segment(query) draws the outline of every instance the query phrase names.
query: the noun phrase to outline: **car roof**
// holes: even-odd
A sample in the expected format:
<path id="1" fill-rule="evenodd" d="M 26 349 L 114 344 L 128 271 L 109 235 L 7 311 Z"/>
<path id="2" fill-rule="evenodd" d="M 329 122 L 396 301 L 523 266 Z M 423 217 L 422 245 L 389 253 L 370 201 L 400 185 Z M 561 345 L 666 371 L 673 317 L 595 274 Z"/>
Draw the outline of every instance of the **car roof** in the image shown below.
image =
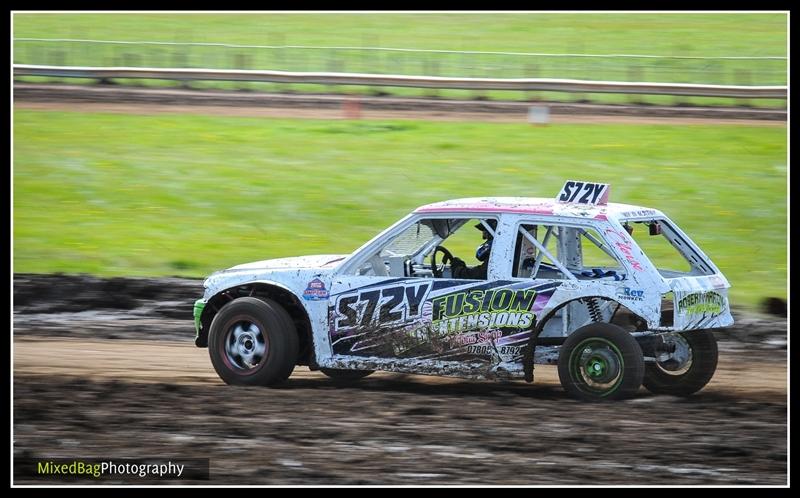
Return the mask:
<path id="1" fill-rule="evenodd" d="M 604 220 L 610 217 L 619 218 L 626 218 L 664 216 L 660 211 L 650 208 L 628 204 L 610 203 L 603 205 L 596 205 L 560 202 L 550 198 L 520 197 L 485 197 L 483 198 L 463 198 L 444 201 L 429 204 L 418 207 L 414 212 L 419 213 L 454 214 L 468 212 L 491 214 L 513 213 L 518 214 L 529 214 L 581 218 L 590 218 Z"/>

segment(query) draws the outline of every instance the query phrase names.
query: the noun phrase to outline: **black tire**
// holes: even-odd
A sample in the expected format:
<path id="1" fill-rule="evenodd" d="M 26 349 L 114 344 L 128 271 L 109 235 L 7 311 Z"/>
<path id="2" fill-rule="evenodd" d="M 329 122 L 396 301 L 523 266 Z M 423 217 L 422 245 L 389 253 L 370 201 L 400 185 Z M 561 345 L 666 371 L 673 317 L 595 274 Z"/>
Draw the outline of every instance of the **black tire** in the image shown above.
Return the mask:
<path id="1" fill-rule="evenodd" d="M 618 326 L 606 323 L 595 323 L 580 328 L 568 336 L 563 344 L 559 355 L 558 368 L 559 378 L 564 389 L 572 396 L 585 401 L 617 400 L 627 398 L 635 394 L 641 386 L 645 368 L 642 351 L 637 341 L 626 331 Z"/>
<path id="2" fill-rule="evenodd" d="M 251 297 L 243 297 L 226 304 L 214 318 L 210 327 L 208 345 L 211 362 L 221 379 L 230 385 L 259 385 L 268 386 L 282 382 L 290 375 L 298 356 L 298 338 L 293 324 L 284 310 L 272 301 Z"/>
<path id="3" fill-rule="evenodd" d="M 335 380 L 346 381 L 356 381 L 375 372 L 372 370 L 353 370 L 341 369 L 321 368 L 320 371 L 327 376 Z"/>
<path id="4" fill-rule="evenodd" d="M 688 396 L 702 389 L 712 378 L 716 370 L 718 359 L 718 350 L 716 338 L 710 330 L 696 330 L 675 334 L 676 338 L 681 338 L 689 348 L 690 354 L 689 360 L 677 365 L 673 360 L 665 362 L 647 363 L 643 384 L 649 391 L 655 394 L 663 394 L 679 396 Z"/>
<path id="5" fill-rule="evenodd" d="M 289 343 L 289 351 L 295 351 L 293 358 L 293 361 L 287 363 L 287 368 L 281 375 L 280 380 L 287 380 L 291 375 L 296 365 L 296 361 L 299 354 L 299 337 L 293 320 L 285 308 L 273 300 L 263 297 L 258 298 L 271 306 L 283 320 L 283 330 L 287 331 Z"/>

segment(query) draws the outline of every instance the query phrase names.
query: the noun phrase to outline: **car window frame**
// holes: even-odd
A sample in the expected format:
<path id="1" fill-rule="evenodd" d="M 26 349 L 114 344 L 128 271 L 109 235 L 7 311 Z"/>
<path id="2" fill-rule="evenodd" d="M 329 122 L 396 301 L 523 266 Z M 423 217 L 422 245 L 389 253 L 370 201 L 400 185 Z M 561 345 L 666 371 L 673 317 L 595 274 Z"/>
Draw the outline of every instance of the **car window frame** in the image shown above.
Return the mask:
<path id="1" fill-rule="evenodd" d="M 513 239 L 509 241 L 510 252 L 511 256 L 508 258 L 504 274 L 510 279 L 518 281 L 540 280 L 540 278 L 513 276 L 515 263 L 514 258 L 514 249 L 516 245 L 518 235 L 521 235 L 520 228 L 524 225 L 564 226 L 568 228 L 591 228 L 597 233 L 614 254 L 614 258 L 623 269 L 630 275 L 634 270 L 627 261 L 619 253 L 609 241 L 601 228 L 608 226 L 615 227 L 606 220 L 600 223 L 592 219 L 577 219 L 558 217 L 536 217 L 532 218 L 524 215 L 517 217 L 510 225 L 514 229 L 508 232 L 513 234 Z M 570 277 L 556 280 L 571 281 Z M 582 280 L 574 279 L 579 282 Z"/>
<path id="2" fill-rule="evenodd" d="M 473 219 L 486 220 L 493 219 L 497 220 L 496 237 L 498 232 L 502 235 L 501 225 L 503 218 L 502 213 L 495 213 L 462 211 L 458 212 L 412 213 L 402 218 L 355 250 L 337 268 L 334 275 L 339 276 L 359 276 L 356 270 L 368 262 L 371 254 L 387 243 L 391 239 L 397 236 L 414 224 L 424 219 L 452 219 L 456 218 L 469 220 Z M 491 280 L 492 264 L 495 250 L 491 252 L 487 270 L 487 280 Z M 382 277 L 386 278 L 398 278 L 396 277 Z"/>

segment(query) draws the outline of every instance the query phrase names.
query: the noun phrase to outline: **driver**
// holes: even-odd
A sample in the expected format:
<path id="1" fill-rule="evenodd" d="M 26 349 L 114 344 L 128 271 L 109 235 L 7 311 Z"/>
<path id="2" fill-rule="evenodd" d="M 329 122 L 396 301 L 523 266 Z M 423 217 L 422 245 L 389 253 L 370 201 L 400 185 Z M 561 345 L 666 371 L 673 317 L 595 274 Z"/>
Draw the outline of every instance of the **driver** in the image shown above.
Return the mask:
<path id="1" fill-rule="evenodd" d="M 457 257 L 452 257 L 451 267 L 452 277 L 458 279 L 486 279 L 487 275 L 488 263 L 492 245 L 493 238 L 482 223 L 479 223 L 474 227 L 482 231 L 482 237 L 485 241 L 476 249 L 476 259 L 482 263 L 472 268 L 467 266 L 465 262 Z M 487 224 L 491 227 L 492 231 L 496 231 L 497 220 L 486 220 Z"/>

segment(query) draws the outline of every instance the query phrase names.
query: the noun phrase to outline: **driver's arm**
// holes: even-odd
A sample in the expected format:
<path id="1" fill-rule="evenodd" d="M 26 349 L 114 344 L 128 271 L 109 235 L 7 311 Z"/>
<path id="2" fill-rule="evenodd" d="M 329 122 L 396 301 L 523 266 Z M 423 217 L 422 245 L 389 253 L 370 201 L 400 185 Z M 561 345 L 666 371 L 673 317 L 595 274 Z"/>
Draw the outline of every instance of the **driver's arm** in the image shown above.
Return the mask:
<path id="1" fill-rule="evenodd" d="M 464 273 L 469 270 L 466 265 L 464 261 L 457 257 L 453 257 L 450 264 L 451 272 L 452 277 L 457 279 L 462 278 L 469 278 L 468 276 L 464 276 Z"/>
<path id="2" fill-rule="evenodd" d="M 451 266 L 451 271 L 453 278 L 460 279 L 487 279 L 488 260 L 472 268 L 470 268 L 459 258 L 454 257 Z"/>

